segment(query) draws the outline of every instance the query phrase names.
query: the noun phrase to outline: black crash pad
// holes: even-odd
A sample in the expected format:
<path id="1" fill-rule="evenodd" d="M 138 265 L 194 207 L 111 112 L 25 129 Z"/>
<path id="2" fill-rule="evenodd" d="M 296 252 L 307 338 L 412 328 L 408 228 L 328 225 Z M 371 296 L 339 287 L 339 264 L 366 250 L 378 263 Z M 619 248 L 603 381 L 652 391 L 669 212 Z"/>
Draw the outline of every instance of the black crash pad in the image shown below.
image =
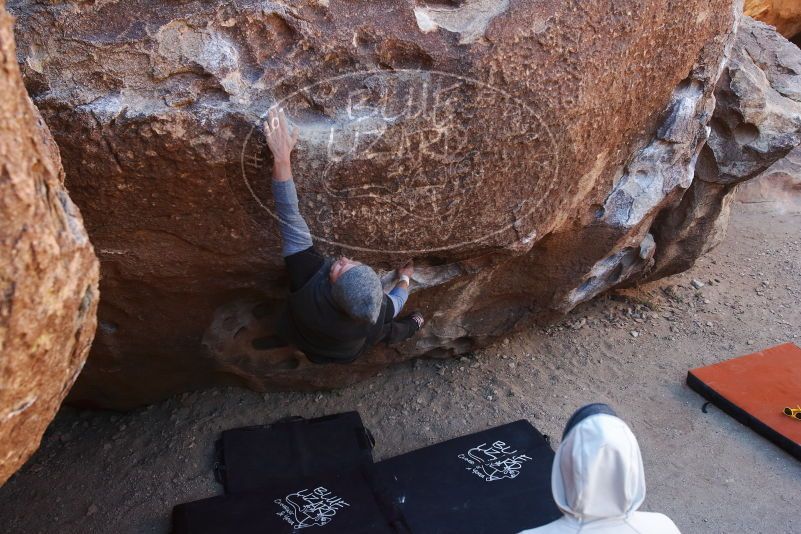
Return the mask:
<path id="1" fill-rule="evenodd" d="M 273 486 L 277 483 L 308 477 L 348 471 L 372 464 L 373 439 L 357 412 L 347 412 L 313 419 L 294 417 L 269 425 L 240 428 L 224 431 L 217 445 L 217 460 L 215 471 L 218 480 L 224 485 L 226 494 L 236 494 Z"/>
<path id="2" fill-rule="evenodd" d="M 399 510 L 410 530 L 416 534 L 510 534 L 545 524 L 562 516 L 552 499 L 550 477 L 554 453 L 544 437 L 526 420 L 515 422 L 431 446 L 377 463 L 374 471 L 378 491 Z"/>
<path id="3" fill-rule="evenodd" d="M 288 483 L 276 484 L 270 488 L 244 494 L 220 496 L 176 506 L 173 510 L 173 534 L 291 534 L 299 532 L 322 532 L 328 534 L 393 534 L 406 532 L 392 526 L 391 515 L 384 512 L 374 494 L 366 473 L 360 470 L 348 473 L 300 479 Z"/>

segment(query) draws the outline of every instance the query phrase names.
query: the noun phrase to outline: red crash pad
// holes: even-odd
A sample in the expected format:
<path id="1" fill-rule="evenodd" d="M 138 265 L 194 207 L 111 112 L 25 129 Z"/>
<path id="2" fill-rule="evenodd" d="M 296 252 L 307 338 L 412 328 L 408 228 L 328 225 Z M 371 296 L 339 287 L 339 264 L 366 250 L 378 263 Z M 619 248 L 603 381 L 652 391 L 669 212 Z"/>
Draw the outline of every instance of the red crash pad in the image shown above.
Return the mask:
<path id="1" fill-rule="evenodd" d="M 784 407 L 794 408 L 801 405 L 801 348 L 792 343 L 787 343 L 758 352 L 719 363 L 690 370 L 687 379 L 688 385 L 739 421 L 755 430 L 801 460 L 801 421 L 783 414 Z"/>

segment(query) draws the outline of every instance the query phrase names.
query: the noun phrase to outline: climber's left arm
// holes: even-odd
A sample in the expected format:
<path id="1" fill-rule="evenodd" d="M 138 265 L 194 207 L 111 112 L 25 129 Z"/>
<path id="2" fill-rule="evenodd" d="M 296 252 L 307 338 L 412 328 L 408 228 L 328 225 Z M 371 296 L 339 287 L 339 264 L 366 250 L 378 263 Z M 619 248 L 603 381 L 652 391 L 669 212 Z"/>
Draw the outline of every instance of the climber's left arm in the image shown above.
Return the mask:
<path id="1" fill-rule="evenodd" d="M 398 316 L 407 301 L 409 294 L 408 292 L 409 282 L 402 278 L 391 291 L 387 295 L 393 305 L 393 318 Z M 410 261 L 398 271 L 399 275 L 410 278 L 414 274 L 413 263 Z"/>

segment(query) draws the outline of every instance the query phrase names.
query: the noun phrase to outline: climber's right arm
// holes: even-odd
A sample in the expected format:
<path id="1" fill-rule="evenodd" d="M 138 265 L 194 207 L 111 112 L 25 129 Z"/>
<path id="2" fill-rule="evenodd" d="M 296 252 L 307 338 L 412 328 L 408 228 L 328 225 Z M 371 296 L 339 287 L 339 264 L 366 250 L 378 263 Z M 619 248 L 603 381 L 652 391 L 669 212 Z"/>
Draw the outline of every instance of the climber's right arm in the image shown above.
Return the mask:
<path id="1" fill-rule="evenodd" d="M 272 182 L 272 187 L 282 239 L 282 252 L 290 277 L 290 290 L 295 291 L 301 288 L 320 268 L 324 262 L 324 257 L 314 249 L 310 231 L 298 208 L 298 201 L 294 183 L 291 179 L 282 181 L 274 178 Z"/>
<path id="2" fill-rule="evenodd" d="M 280 180 L 274 176 L 272 183 L 272 188 L 282 242 L 282 256 L 286 257 L 312 247 L 313 243 L 309 228 L 299 211 L 297 195 L 295 185 L 291 178 L 287 180 Z"/>
<path id="3" fill-rule="evenodd" d="M 282 253 L 290 275 L 291 290 L 296 290 L 303 286 L 322 266 L 324 259 L 314 248 L 310 231 L 300 212 L 296 188 L 292 176 L 290 155 L 298 136 L 297 128 L 290 134 L 288 124 L 283 111 L 273 108 L 268 113 L 268 119 L 264 126 L 267 142 L 274 158 L 272 188 L 282 243 Z"/>
<path id="4" fill-rule="evenodd" d="M 267 120 L 264 124 L 264 131 L 268 146 L 274 158 L 272 188 L 282 242 L 282 256 L 286 257 L 306 249 L 312 246 L 312 241 L 309 229 L 299 210 L 297 192 L 292 178 L 291 159 L 291 154 L 298 137 L 298 130 L 296 126 L 291 132 L 283 110 L 273 107 L 268 112 Z"/>

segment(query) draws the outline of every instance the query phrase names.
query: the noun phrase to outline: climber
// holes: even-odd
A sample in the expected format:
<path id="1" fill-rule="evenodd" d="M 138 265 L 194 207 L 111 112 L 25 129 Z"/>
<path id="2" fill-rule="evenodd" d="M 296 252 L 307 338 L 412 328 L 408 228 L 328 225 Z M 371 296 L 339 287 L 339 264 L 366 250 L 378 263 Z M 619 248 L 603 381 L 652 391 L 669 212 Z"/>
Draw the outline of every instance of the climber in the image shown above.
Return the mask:
<path id="1" fill-rule="evenodd" d="M 282 240 L 282 252 L 290 277 L 290 294 L 287 308 L 282 314 L 278 324 L 278 342 L 265 338 L 254 340 L 254 348 L 268 348 L 287 343 L 297 347 L 314 363 L 348 363 L 354 361 L 369 347 L 382 342 L 389 344 L 399 343 L 415 334 L 423 325 L 423 316 L 417 312 L 403 318 L 397 318 L 408 297 L 408 289 L 414 269 L 411 261 L 398 270 L 399 278 L 392 290 L 384 294 L 380 278 L 371 267 L 343 256 L 335 260 L 323 256 L 314 248 L 310 231 L 299 210 L 296 190 L 292 177 L 290 157 L 299 133 L 296 126 L 291 132 L 283 109 L 272 108 L 264 125 L 266 139 L 274 159 L 272 188 Z"/>
<path id="2" fill-rule="evenodd" d="M 518 534 L 569 534 L 573 533 L 622 534 L 680 534 L 676 526 L 666 515 L 636 511 L 645 499 L 645 485 L 643 463 L 637 440 L 625 422 L 618 418 L 612 408 L 605 404 L 590 404 L 576 411 L 568 421 L 559 447 L 553 460 L 551 480 L 553 498 L 564 515 L 559 519 L 541 527 L 524 531 Z"/>

